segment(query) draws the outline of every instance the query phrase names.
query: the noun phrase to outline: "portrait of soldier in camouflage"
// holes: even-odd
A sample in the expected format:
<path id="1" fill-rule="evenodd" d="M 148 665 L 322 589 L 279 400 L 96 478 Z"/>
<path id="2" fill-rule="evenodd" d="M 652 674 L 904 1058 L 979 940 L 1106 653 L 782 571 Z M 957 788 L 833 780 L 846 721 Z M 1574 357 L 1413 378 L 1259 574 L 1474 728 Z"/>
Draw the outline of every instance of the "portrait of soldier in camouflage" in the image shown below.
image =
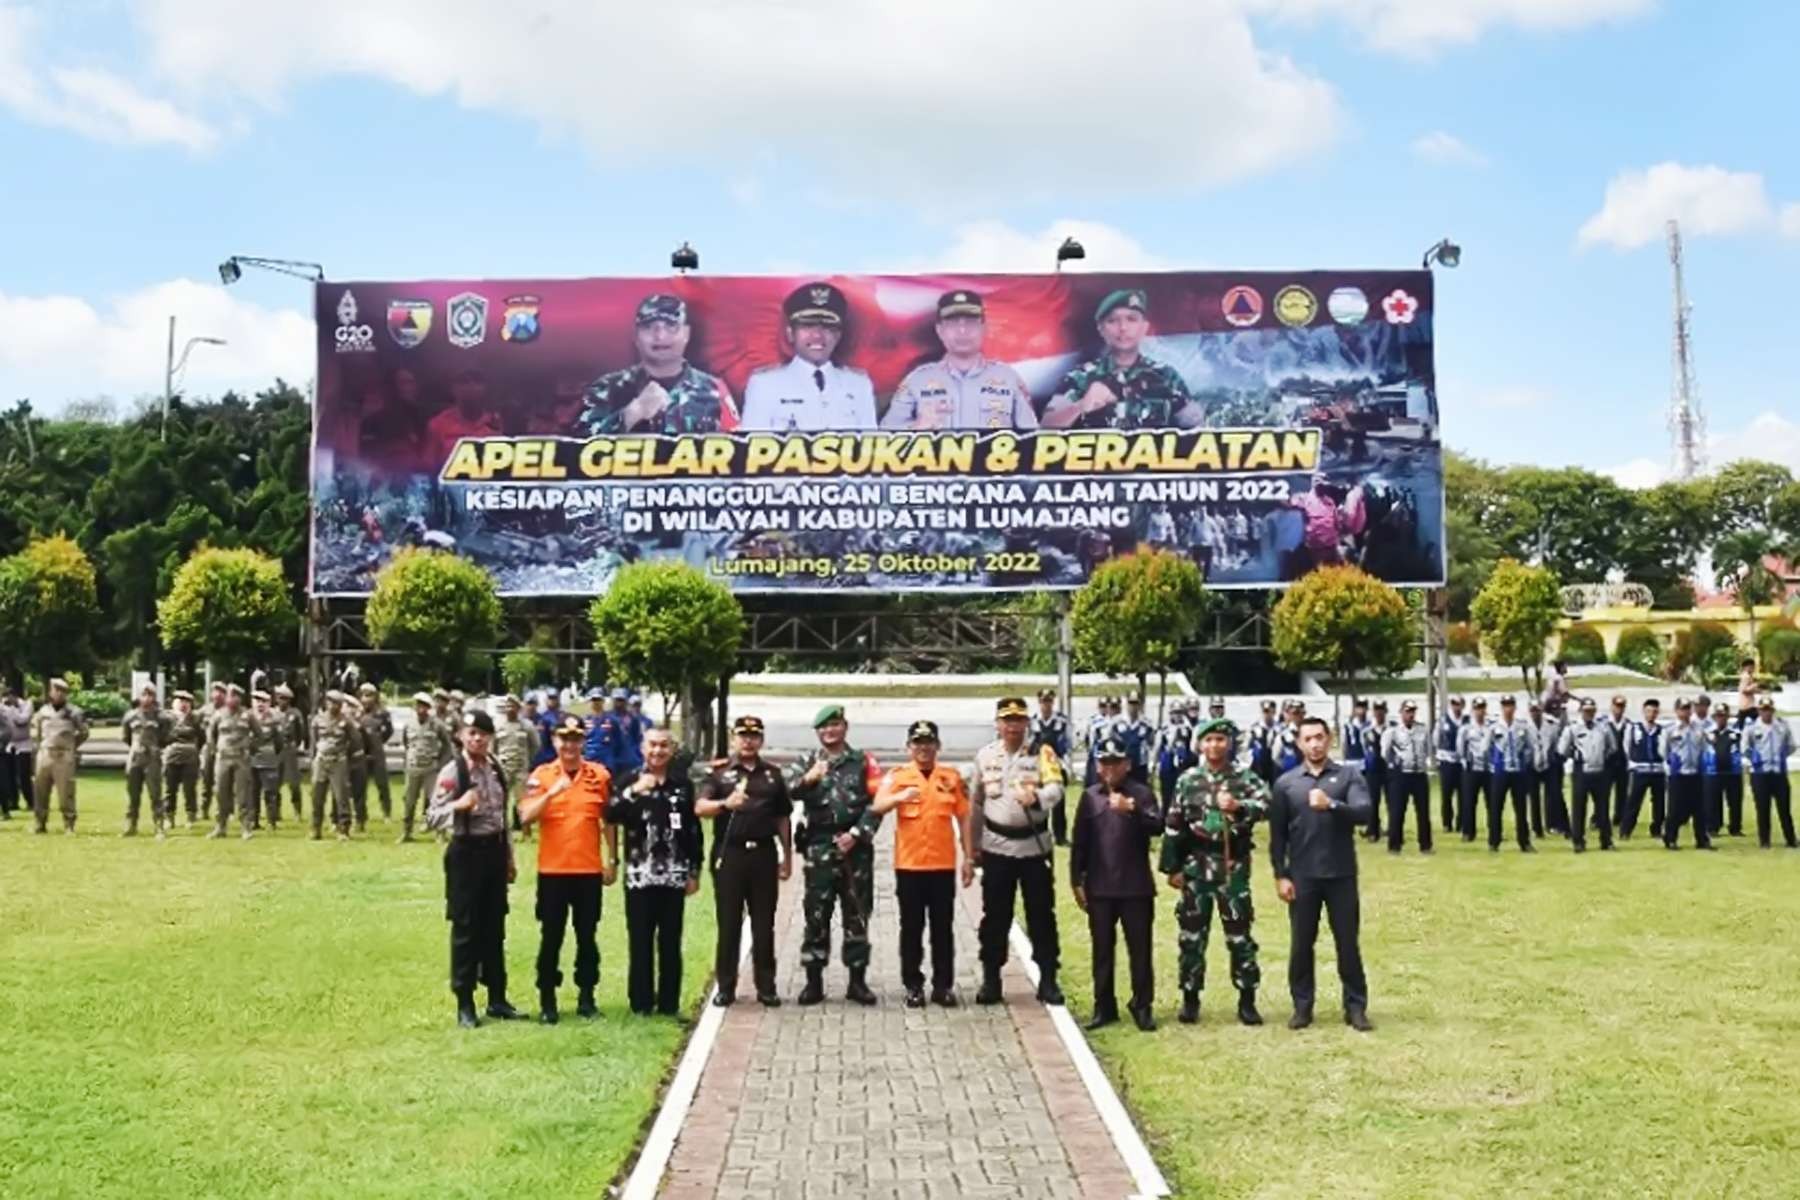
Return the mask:
<path id="1" fill-rule="evenodd" d="M 1147 296 L 1139 289 L 1120 289 L 1110 292 L 1097 307 L 1094 319 L 1105 349 L 1099 356 L 1076 367 L 1063 378 L 1044 411 L 1042 423 L 1046 428 L 1120 429 L 1198 427 L 1204 412 L 1174 368 L 1144 356 L 1140 349 L 1149 329 Z"/>
<path id="2" fill-rule="evenodd" d="M 719 377 L 695 367 L 685 359 L 691 332 L 686 304 L 673 294 L 657 293 L 645 297 L 636 309 L 634 340 L 638 363 L 603 375 L 587 387 L 584 406 L 577 418 L 577 433 L 586 435 L 627 433 L 672 434 L 729 431 L 738 425 L 738 410 L 728 387 Z"/>
<path id="3" fill-rule="evenodd" d="M 1205 977 L 1205 958 L 1215 907 L 1227 940 L 1232 981 L 1239 993 L 1238 1020 L 1247 1025 L 1262 1024 L 1254 999 L 1260 979 L 1256 943 L 1252 935 L 1251 861 L 1254 849 L 1253 827 L 1267 813 L 1270 786 L 1252 770 L 1235 766 L 1230 753 L 1237 731 L 1231 721 L 1219 717 L 1202 724 L 1196 734 L 1202 761 L 1177 778 L 1174 797 L 1167 810 L 1160 870 L 1182 895 L 1175 909 L 1179 932 L 1179 976 L 1184 998 L 1179 1021 L 1197 1023 Z"/>

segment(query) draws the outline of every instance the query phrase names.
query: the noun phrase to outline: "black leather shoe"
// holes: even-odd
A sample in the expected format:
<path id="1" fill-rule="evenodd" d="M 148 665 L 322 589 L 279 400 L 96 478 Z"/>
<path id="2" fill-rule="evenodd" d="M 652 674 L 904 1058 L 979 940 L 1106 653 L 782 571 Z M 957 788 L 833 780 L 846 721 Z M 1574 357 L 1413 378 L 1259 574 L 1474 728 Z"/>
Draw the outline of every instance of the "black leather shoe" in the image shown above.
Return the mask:
<path id="1" fill-rule="evenodd" d="M 1000 1003 L 1002 999 L 1002 988 L 999 968 L 984 968 L 983 982 L 976 996 L 976 1003 L 980 1005 L 992 1005 Z"/>
<path id="2" fill-rule="evenodd" d="M 1296 1007 L 1288 1023 L 1288 1029 L 1293 1030 L 1300 1030 L 1309 1027 L 1313 1022 L 1313 1010 L 1311 1006 Z"/>
<path id="3" fill-rule="evenodd" d="M 1131 1007 L 1129 1010 L 1137 1029 L 1143 1032 L 1154 1032 L 1157 1028 L 1157 1024 L 1148 1005 L 1139 1007 Z"/>
<path id="4" fill-rule="evenodd" d="M 774 992 L 763 993 L 759 992 L 757 996 L 757 1000 L 759 1004 L 766 1008 L 779 1008 L 782 1004 L 782 999 Z"/>
<path id="5" fill-rule="evenodd" d="M 1246 989 L 1240 992 L 1237 1013 L 1240 1023 L 1246 1026 L 1259 1026 L 1263 1024 L 1263 1019 L 1256 1006 L 1255 993 L 1254 989 Z"/>
<path id="6" fill-rule="evenodd" d="M 460 1028 L 469 1029 L 478 1028 L 480 1023 L 474 1003 L 472 999 L 459 999 L 457 1010 L 457 1023 Z"/>
<path id="7" fill-rule="evenodd" d="M 796 998 L 796 1003 L 801 1006 L 812 1006 L 822 1003 L 825 997 L 822 968 L 808 968 L 807 973 L 807 982 Z"/>
<path id="8" fill-rule="evenodd" d="M 906 990 L 904 1003 L 906 1008 L 913 1009 L 921 1009 L 925 1007 L 926 1001 L 923 991 L 917 988 L 910 988 Z"/>
<path id="9" fill-rule="evenodd" d="M 713 996 L 712 1004 L 717 1007 L 729 1007 L 735 1003 L 735 993 L 719 990 Z"/>
<path id="10" fill-rule="evenodd" d="M 499 1020 L 526 1020 L 526 1014 L 515 1008 L 503 997 L 490 999 L 485 1011 L 487 1018 Z"/>
<path id="11" fill-rule="evenodd" d="M 1359 1007 L 1346 1008 L 1345 1015 L 1345 1023 L 1359 1032 L 1370 1032 L 1375 1028 L 1367 1017 L 1365 1009 Z"/>
<path id="12" fill-rule="evenodd" d="M 1047 1006 L 1063 1006 L 1066 1000 L 1063 993 L 1058 985 L 1054 975 L 1047 974 L 1042 976 L 1036 994 L 1038 1000 Z"/>
<path id="13" fill-rule="evenodd" d="M 1178 1017 L 1179 1023 L 1192 1025 L 1199 1023 L 1201 1012 L 1201 998 L 1199 990 L 1188 990 L 1183 992 L 1183 1002 Z"/>
<path id="14" fill-rule="evenodd" d="M 583 990 L 578 996 L 577 1016 L 583 1019 L 593 1019 L 599 1017 L 599 1011 L 592 990 Z"/>
<path id="15" fill-rule="evenodd" d="M 953 991 L 947 988 L 939 988 L 932 991 L 930 997 L 930 1002 L 935 1005 L 946 1008 L 955 1008 L 959 1006 L 959 1002 Z"/>
<path id="16" fill-rule="evenodd" d="M 1083 1026 L 1084 1030 L 1091 1032 L 1101 1029 L 1118 1022 L 1119 1018 L 1116 1009 L 1103 1009 L 1096 1009 L 1090 1018 Z"/>
<path id="17" fill-rule="evenodd" d="M 556 994 L 554 990 L 542 989 L 540 993 L 540 1009 L 538 1018 L 541 1024 L 554 1025 L 559 1022 L 559 1014 Z"/>
<path id="18" fill-rule="evenodd" d="M 845 999 L 863 1006 L 873 1006 L 878 1002 L 875 993 L 867 986 L 865 970 L 861 969 L 851 969 L 850 978 L 845 994 Z"/>

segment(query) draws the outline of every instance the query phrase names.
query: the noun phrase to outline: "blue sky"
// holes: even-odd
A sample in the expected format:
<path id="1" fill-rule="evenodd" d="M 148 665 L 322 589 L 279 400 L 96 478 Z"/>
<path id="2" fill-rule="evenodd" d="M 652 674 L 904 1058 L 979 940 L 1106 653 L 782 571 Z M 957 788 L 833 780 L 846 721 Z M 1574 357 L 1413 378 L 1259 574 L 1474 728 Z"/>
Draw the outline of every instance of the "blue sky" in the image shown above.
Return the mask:
<path id="1" fill-rule="evenodd" d="M 1800 249 L 1800 139 L 1793 136 L 1791 76 L 1800 5 L 1732 0 L 1136 0 L 1112 4 L 706 0 L 623 16 L 593 4 L 456 0 L 406 8 L 343 0 L 245 5 L 235 0 L 0 0 L 0 399 L 30 396 L 44 410 L 103 393 L 125 405 L 160 388 L 166 320 L 230 343 L 196 350 L 186 382 L 196 392 L 311 374 L 307 289 L 296 281 L 256 275 L 225 291 L 214 268 L 230 252 L 319 260 L 335 278 L 659 274 L 674 243 L 691 238 L 709 271 L 1046 268 L 1063 233 L 1080 235 L 1096 268 L 1407 266 L 1445 234 L 1465 246 L 1464 266 L 1439 280 L 1439 365 L 1445 432 L 1451 444 L 1499 461 L 1579 463 L 1645 483 L 1666 465 L 1670 303 L 1661 221 L 1684 219 L 1701 388 L 1717 461 L 1757 453 L 1800 467 L 1800 397 L 1788 329 Z"/>

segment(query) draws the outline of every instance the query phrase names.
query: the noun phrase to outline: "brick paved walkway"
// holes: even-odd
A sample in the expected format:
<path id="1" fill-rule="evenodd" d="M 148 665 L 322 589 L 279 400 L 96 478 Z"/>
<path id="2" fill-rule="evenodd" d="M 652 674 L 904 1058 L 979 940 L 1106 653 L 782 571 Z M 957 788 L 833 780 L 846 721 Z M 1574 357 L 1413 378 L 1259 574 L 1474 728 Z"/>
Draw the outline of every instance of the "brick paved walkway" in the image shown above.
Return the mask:
<path id="1" fill-rule="evenodd" d="M 899 980 L 897 911 L 891 866 L 891 836 L 885 827 L 878 850 L 870 980 L 882 1003 L 869 1009 L 843 1001 L 844 967 L 833 961 L 825 1005 L 802 1009 L 791 1003 L 805 979 L 797 958 L 802 927 L 798 875 L 785 889 L 777 922 L 783 1007 L 769 1012 L 741 1000 L 728 1014 L 672 1157 L 661 1195 L 688 1200 L 714 1196 L 731 1200 L 814 1200 L 818 1198 L 1119 1198 L 1132 1194 L 1131 1180 L 1050 1022 L 1015 960 L 1005 972 L 1007 1004 L 983 1009 L 972 1003 L 979 980 L 974 923 L 979 911 L 978 887 L 967 890 L 957 911 L 959 1009 L 906 1010 Z"/>

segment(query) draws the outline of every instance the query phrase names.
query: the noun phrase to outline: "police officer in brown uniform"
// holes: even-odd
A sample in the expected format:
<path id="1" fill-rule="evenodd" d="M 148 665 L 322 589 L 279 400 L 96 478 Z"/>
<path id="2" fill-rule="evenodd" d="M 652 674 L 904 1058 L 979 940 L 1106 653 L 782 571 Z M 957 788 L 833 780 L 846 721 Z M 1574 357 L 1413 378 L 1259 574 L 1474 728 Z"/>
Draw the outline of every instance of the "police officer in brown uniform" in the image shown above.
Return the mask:
<path id="1" fill-rule="evenodd" d="M 326 793 L 330 792 L 333 823 L 340 841 L 348 840 L 352 814 L 349 780 L 349 755 L 352 741 L 360 739 L 360 733 L 345 711 L 346 696 L 334 689 L 326 694 L 324 710 L 314 716 L 311 726 L 311 739 L 313 743 L 311 840 L 321 840 Z"/>
<path id="2" fill-rule="evenodd" d="M 243 838 L 247 841 L 254 833 L 256 796 L 251 761 L 251 744 L 257 729 L 256 721 L 243 706 L 244 690 L 234 682 L 228 686 L 224 707 L 213 716 L 212 725 L 215 795 L 217 806 L 216 823 L 208 838 L 221 838 L 226 834 L 233 811 L 238 814 Z"/>
<path id="3" fill-rule="evenodd" d="M 372 784 L 377 797 L 383 821 L 392 820 L 392 805 L 386 747 L 394 732 L 392 719 L 375 686 L 364 682 L 358 691 L 362 710 L 360 722 L 366 758 L 363 772 L 358 779 L 356 805 L 359 831 L 366 822 L 368 810 L 367 793 Z"/>
<path id="4" fill-rule="evenodd" d="M 227 692 L 226 683 L 220 682 L 211 686 L 208 700 L 198 711 L 203 734 L 200 756 L 201 817 L 206 818 L 211 816 L 215 787 L 215 768 L 212 738 L 214 717 L 224 708 Z"/>
<path id="5" fill-rule="evenodd" d="M 149 791 L 151 813 L 157 837 L 164 837 L 161 753 L 164 737 L 165 719 L 158 706 L 155 687 L 147 685 L 141 692 L 138 704 L 124 718 L 121 724 L 121 735 L 127 747 L 126 781 L 128 802 L 127 821 L 123 836 L 136 836 L 144 790 Z"/>
<path id="6" fill-rule="evenodd" d="M 173 712 L 166 719 L 162 752 L 162 766 L 167 826 L 172 831 L 178 792 L 184 798 L 186 823 L 191 826 L 197 818 L 198 808 L 197 789 L 205 732 L 201 716 L 193 707 L 194 695 L 185 689 L 172 693 Z"/>
<path id="7" fill-rule="evenodd" d="M 302 771 L 301 758 L 307 747 L 308 723 L 304 714 L 294 703 L 294 692 L 284 683 L 274 690 L 275 716 L 282 740 L 280 763 L 280 783 L 286 785 L 296 821 L 304 816 L 301 788 Z"/>
<path id="8" fill-rule="evenodd" d="M 46 833 L 50 792 L 53 785 L 57 790 L 65 834 L 74 834 L 76 823 L 76 774 L 79 747 L 90 736 L 85 714 L 68 702 L 69 685 L 59 678 L 49 680 L 47 701 L 33 714 L 30 724 L 31 735 L 38 748 L 33 793 L 35 833 Z"/>

